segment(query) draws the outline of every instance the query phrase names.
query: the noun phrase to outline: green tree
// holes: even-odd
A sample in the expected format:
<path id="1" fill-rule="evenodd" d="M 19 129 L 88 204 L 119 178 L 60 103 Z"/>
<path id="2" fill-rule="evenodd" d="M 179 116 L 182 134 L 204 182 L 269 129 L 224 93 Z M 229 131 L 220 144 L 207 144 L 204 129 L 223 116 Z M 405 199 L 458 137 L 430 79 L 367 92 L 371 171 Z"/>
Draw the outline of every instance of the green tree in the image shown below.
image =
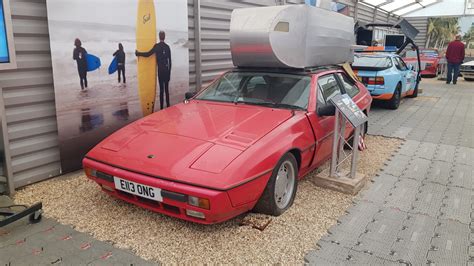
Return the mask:
<path id="1" fill-rule="evenodd" d="M 454 17 L 445 18 L 441 18 L 430 18 L 428 22 L 428 26 L 427 31 L 428 38 L 426 44 L 427 47 L 435 48 L 440 49 L 444 48 L 460 31 L 460 27 L 458 23 L 458 18 Z"/>
<path id="2" fill-rule="evenodd" d="M 474 43 L 474 25 L 472 25 L 469 30 L 469 31 L 466 32 L 463 37 L 463 41 L 467 42 L 466 43 L 466 47 L 470 48 L 471 47 L 471 43 Z"/>

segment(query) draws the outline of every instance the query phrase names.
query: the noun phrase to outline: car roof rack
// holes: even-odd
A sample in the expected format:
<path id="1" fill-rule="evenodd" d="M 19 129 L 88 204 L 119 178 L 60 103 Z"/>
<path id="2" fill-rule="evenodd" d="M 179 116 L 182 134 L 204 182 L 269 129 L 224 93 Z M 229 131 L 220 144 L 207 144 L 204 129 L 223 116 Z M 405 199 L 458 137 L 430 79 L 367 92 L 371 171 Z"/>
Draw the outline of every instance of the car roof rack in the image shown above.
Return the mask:
<path id="1" fill-rule="evenodd" d="M 237 67 L 233 68 L 236 70 L 243 71 L 264 71 L 268 72 L 281 73 L 282 71 L 297 74 L 305 74 L 318 72 L 330 70 L 337 70 L 342 69 L 342 67 L 338 65 L 328 65 L 326 66 L 317 66 L 301 68 L 282 68 L 260 67 Z"/>

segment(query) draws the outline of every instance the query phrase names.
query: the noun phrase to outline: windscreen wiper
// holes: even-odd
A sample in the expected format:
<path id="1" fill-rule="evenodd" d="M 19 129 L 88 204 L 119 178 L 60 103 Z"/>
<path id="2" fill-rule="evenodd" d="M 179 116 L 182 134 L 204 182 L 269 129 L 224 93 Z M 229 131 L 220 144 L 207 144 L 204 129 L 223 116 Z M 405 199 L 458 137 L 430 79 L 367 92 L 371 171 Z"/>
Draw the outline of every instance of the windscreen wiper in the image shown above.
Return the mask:
<path id="1" fill-rule="evenodd" d="M 241 103 L 253 105 L 263 106 L 276 108 L 280 108 L 296 110 L 305 110 L 305 108 L 293 105 L 281 103 L 267 102 L 256 102 L 239 100 L 238 101 L 234 101 L 235 104 Z"/>

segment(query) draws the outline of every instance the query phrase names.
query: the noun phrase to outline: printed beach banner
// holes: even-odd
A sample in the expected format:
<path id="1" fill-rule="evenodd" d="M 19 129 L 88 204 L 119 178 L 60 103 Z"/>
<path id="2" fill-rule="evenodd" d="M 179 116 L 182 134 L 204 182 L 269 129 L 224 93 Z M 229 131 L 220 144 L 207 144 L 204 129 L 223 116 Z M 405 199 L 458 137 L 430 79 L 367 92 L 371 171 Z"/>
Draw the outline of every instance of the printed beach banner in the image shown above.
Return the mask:
<path id="1" fill-rule="evenodd" d="M 69 172 L 81 168 L 81 160 L 90 149 L 106 137 L 123 126 L 152 113 L 182 101 L 189 85 L 189 64 L 187 2 L 182 0 L 47 0 L 48 21 L 53 68 L 55 94 L 62 172 Z"/>

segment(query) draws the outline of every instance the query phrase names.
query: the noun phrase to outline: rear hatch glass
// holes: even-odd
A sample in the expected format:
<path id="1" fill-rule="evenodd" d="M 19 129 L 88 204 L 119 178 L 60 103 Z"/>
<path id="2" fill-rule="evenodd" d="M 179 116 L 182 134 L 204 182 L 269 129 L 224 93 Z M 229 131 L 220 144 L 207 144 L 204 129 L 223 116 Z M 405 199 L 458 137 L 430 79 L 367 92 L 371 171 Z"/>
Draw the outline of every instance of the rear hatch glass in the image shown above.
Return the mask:
<path id="1" fill-rule="evenodd" d="M 387 69 L 391 67 L 392 67 L 392 62 L 390 58 L 389 57 L 379 56 L 371 56 L 357 55 L 354 57 L 354 61 L 352 65 L 352 68 L 358 70 L 367 70 L 378 71 Z"/>

